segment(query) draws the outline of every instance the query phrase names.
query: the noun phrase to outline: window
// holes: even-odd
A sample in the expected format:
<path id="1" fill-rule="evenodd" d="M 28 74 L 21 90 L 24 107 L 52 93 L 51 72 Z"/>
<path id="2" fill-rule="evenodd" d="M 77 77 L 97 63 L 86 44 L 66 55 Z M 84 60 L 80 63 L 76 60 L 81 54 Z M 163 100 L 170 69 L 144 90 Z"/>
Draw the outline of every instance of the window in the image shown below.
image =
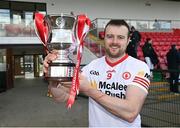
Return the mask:
<path id="1" fill-rule="evenodd" d="M 21 24 L 22 20 L 22 16 L 21 15 L 23 14 L 19 13 L 13 13 L 13 24 Z"/>
<path id="2" fill-rule="evenodd" d="M 0 17 L 1 21 L 0 19 L 0 24 L 9 24 L 10 22 L 10 10 L 8 9 L 0 9 Z M 0 27 L 1 27 L 1 26 L 0 25 Z"/>
<path id="3" fill-rule="evenodd" d="M 33 24 L 33 12 L 25 12 L 25 25 L 28 26 L 32 26 Z"/>

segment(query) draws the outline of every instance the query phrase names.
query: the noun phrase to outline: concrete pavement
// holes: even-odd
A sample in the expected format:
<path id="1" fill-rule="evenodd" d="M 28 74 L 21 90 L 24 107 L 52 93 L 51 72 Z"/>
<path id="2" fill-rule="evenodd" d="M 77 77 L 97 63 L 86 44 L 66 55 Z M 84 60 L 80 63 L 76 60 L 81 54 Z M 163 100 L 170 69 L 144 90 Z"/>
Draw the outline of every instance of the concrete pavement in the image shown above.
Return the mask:
<path id="1" fill-rule="evenodd" d="M 2 93 L 0 93 L 0 126 L 3 127 L 15 127 L 13 126 L 20 127 L 74 127 L 87 127 L 88 125 L 88 99 L 84 97 L 78 97 L 73 106 L 72 109 L 68 110 L 67 109 L 64 103 L 55 103 L 52 98 L 50 98 L 46 96 L 47 92 L 47 83 L 43 81 L 43 79 L 42 78 L 30 79 L 21 79 L 19 78 L 15 80 L 15 86 L 14 88 Z"/>

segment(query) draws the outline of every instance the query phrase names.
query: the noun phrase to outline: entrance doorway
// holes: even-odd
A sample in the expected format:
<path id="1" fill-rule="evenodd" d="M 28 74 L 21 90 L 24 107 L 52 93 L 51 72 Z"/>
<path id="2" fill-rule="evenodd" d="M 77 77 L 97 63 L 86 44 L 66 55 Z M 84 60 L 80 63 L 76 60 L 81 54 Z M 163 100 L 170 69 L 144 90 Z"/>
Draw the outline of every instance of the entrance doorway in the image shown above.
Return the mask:
<path id="1" fill-rule="evenodd" d="M 25 74 L 25 78 L 34 78 L 34 66 L 33 55 L 25 55 L 24 58 L 25 63 L 24 64 Z"/>
<path id="2" fill-rule="evenodd" d="M 25 72 L 24 71 L 24 56 L 20 55 L 16 55 L 15 57 L 14 55 L 14 72 L 15 78 L 22 77 L 24 77 Z"/>
<path id="3" fill-rule="evenodd" d="M 43 69 L 42 64 L 43 56 L 41 55 L 18 55 L 14 56 L 14 63 L 15 67 L 14 70 L 15 78 L 31 78 L 43 76 Z"/>

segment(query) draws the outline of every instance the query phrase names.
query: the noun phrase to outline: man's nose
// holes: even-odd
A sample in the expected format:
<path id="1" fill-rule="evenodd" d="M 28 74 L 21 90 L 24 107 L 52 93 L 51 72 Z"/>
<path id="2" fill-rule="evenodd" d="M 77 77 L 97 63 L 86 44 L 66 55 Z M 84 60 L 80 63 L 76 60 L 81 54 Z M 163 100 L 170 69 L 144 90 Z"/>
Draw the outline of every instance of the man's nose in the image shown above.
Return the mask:
<path id="1" fill-rule="evenodd" d="M 118 41 L 117 37 L 114 37 L 113 39 L 113 43 L 116 44 L 118 43 Z"/>

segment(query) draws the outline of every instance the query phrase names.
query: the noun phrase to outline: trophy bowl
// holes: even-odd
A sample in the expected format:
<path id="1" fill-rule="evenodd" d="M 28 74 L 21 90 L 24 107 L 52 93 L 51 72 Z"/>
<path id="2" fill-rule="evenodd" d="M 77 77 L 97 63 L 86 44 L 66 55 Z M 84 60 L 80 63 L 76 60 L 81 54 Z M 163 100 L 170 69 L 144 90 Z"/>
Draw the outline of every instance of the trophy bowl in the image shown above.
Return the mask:
<path id="1" fill-rule="evenodd" d="M 61 14 L 48 15 L 44 15 L 40 13 L 36 12 L 34 14 L 34 19 L 35 31 L 37 36 L 43 45 L 47 53 L 51 53 L 55 52 L 58 53 L 57 56 L 56 60 L 52 61 L 49 65 L 48 72 L 49 73 L 44 76 L 50 81 L 78 81 L 77 78 L 81 60 L 82 54 L 83 45 L 83 41 L 89 30 L 91 23 L 90 19 L 85 15 L 84 14 L 76 16 L 68 14 L 61 13 Z M 76 53 L 76 57 L 75 61 L 73 61 L 74 55 L 74 53 Z M 73 82 L 76 83 L 78 82 Z"/>
<path id="2" fill-rule="evenodd" d="M 48 26 L 49 30 L 48 31 L 48 38 L 46 46 L 49 52 L 54 52 L 54 51 L 58 53 L 57 59 L 53 61 L 49 64 L 48 73 L 46 76 L 47 79 L 51 81 L 51 80 L 54 81 L 71 81 L 73 77 L 74 72 L 75 64 L 71 56 L 72 56 L 72 52 L 76 49 L 75 38 L 75 33 L 76 17 L 72 15 L 64 14 L 63 13 L 59 15 L 47 15 L 45 18 L 45 22 Z"/>

